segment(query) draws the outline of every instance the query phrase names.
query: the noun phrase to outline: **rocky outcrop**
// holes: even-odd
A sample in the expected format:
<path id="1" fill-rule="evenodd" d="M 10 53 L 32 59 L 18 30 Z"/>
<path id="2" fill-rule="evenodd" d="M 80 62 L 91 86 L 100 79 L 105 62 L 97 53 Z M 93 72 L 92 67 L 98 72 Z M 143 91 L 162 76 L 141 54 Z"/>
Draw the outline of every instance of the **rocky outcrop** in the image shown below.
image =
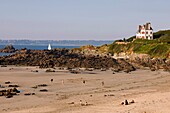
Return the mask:
<path id="1" fill-rule="evenodd" d="M 112 68 L 116 70 L 125 70 L 134 71 L 135 69 L 132 65 L 123 59 L 119 59 L 117 60 L 113 58 L 105 56 L 86 55 L 78 53 L 76 53 L 68 49 L 56 49 L 54 50 L 49 51 L 47 50 L 29 50 L 29 52 L 26 50 L 25 50 L 21 52 L 16 52 L 18 53 L 9 56 L 1 57 L 0 58 L 0 65 L 20 65 L 35 66 L 39 66 L 40 68 L 44 68 L 63 67 L 74 68 L 78 67 L 83 68 L 92 68 L 99 69 L 104 68 L 109 69 L 107 68 Z"/>
<path id="2" fill-rule="evenodd" d="M 150 57 L 142 58 L 136 57 L 135 59 L 131 59 L 130 62 L 135 66 L 139 68 L 142 66 L 143 67 L 148 67 L 153 71 L 157 70 L 162 69 L 166 71 L 170 71 L 170 60 L 166 59 L 156 58 L 148 58 Z"/>
<path id="3" fill-rule="evenodd" d="M 9 53 L 14 53 L 16 51 L 14 47 L 11 45 L 7 45 L 5 48 L 1 49 L 0 48 L 0 52 Z"/>

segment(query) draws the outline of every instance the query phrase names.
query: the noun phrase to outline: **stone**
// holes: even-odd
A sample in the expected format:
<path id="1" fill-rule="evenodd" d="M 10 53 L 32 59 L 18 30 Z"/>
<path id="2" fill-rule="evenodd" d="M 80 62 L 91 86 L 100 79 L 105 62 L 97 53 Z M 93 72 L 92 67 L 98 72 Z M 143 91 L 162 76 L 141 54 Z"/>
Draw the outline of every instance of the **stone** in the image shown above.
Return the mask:
<path id="1" fill-rule="evenodd" d="M 46 89 L 41 89 L 40 92 L 48 92 L 48 90 Z"/>

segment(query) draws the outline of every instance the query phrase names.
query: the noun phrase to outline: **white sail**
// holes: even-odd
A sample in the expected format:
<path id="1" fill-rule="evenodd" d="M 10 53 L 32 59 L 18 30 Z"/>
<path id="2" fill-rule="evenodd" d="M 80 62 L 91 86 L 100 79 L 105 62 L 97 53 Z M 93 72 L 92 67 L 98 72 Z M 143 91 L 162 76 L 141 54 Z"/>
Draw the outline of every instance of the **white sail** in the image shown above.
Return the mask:
<path id="1" fill-rule="evenodd" d="M 48 50 L 51 50 L 51 45 L 49 43 L 48 48 Z"/>

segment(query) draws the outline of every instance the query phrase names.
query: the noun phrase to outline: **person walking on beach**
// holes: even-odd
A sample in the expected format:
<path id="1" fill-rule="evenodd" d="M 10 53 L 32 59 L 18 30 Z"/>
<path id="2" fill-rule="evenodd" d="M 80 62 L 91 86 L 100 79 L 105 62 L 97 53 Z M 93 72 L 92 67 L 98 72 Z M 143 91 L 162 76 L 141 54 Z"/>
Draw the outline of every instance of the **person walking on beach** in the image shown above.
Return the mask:
<path id="1" fill-rule="evenodd" d="M 102 81 L 102 86 L 104 86 L 104 81 Z"/>
<path id="2" fill-rule="evenodd" d="M 64 85 L 64 80 L 60 81 L 62 82 L 62 85 Z"/>

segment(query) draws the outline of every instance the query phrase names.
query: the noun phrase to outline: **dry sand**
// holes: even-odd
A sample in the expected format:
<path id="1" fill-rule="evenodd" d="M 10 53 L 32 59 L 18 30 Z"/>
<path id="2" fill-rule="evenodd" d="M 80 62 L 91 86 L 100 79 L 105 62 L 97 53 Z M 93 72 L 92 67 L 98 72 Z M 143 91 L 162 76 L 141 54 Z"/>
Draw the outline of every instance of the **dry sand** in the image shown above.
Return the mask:
<path id="1" fill-rule="evenodd" d="M 114 74 L 110 70 L 106 71 L 102 71 L 96 70 L 92 72 L 84 72 L 80 74 L 72 74 L 67 71 L 62 71 L 58 72 L 50 73 L 45 72 L 46 69 L 41 69 L 34 67 L 23 67 L 9 66 L 7 67 L 0 67 L 0 85 L 6 86 L 5 82 L 9 81 L 13 84 L 17 84 L 21 87 L 17 88 L 22 91 L 20 94 L 11 98 L 0 97 L 0 113 L 170 113 L 170 73 L 161 70 L 152 72 L 148 69 L 142 70 L 138 70 L 130 73 L 126 73 L 122 72 Z M 128 105 L 122 105 L 120 104 L 126 100 L 130 101 L 134 99 L 135 103 Z M 46 84 L 49 85 L 45 87 L 31 88 L 35 86 L 41 84 Z M 47 89 L 49 92 L 40 92 L 39 89 Z M 35 93 L 35 95 L 26 96 L 25 93 Z M 30 70 L 38 70 L 38 72 L 33 72 Z M 83 82 L 85 79 L 85 85 Z M 0 88 L 1 90 L 5 88 Z M 53 82 L 50 80 L 53 79 Z M 101 83 L 104 82 L 104 85 Z"/>

